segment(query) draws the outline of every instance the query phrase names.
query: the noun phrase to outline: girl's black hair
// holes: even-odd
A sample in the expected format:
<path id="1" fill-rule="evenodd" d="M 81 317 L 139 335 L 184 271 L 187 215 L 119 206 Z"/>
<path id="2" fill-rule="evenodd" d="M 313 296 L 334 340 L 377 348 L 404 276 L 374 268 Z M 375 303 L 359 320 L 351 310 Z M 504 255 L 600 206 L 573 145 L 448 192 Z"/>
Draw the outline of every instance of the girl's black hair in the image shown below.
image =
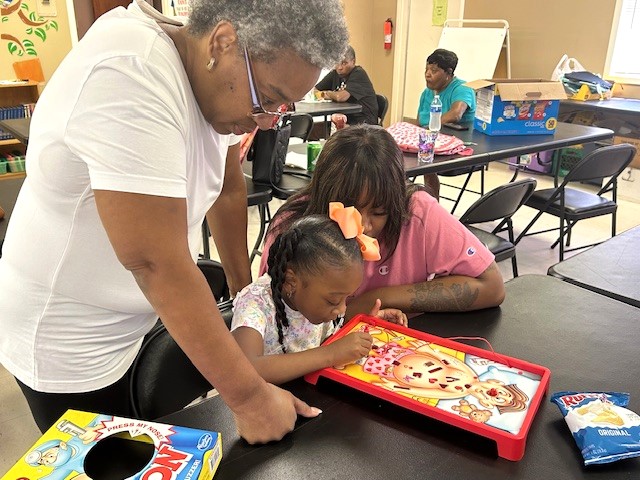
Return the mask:
<path id="1" fill-rule="evenodd" d="M 402 153 L 392 136 L 384 129 L 378 126 L 362 124 L 339 130 L 327 140 L 318 158 L 310 185 L 288 199 L 275 215 L 269 227 L 268 236 L 276 236 L 291 227 L 292 222 L 306 215 L 315 214 L 327 214 L 329 203 L 335 201 L 361 208 L 367 205 L 359 205 L 362 195 L 366 195 L 366 201 L 373 202 L 373 207 L 382 210 L 389 216 L 385 226 L 377 240 L 384 249 L 386 259 L 392 255 L 397 245 L 403 224 L 409 220 L 411 197 L 418 190 L 425 190 L 421 185 L 408 184 L 405 175 Z"/>
<path id="2" fill-rule="evenodd" d="M 294 222 L 289 229 L 278 235 L 269 249 L 267 274 L 270 274 L 272 295 L 276 310 L 276 323 L 278 330 L 278 339 L 285 353 L 283 329 L 289 326 L 286 314 L 284 301 L 282 297 L 287 267 L 303 278 L 322 275 L 326 269 L 331 267 L 342 269 L 349 267 L 354 261 L 363 262 L 362 254 L 359 245 L 355 239 L 346 239 L 337 223 L 324 215 L 309 215 Z"/>

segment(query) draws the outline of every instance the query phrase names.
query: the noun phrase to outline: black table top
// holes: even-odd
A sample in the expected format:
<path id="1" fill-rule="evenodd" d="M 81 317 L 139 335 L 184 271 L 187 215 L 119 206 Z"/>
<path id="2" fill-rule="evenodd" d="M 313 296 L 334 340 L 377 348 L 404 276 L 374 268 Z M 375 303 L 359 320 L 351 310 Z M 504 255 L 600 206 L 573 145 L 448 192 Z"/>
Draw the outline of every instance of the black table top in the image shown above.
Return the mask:
<path id="1" fill-rule="evenodd" d="M 324 101 L 320 102 L 312 102 L 302 101 L 295 103 L 295 109 L 296 113 L 307 113 L 313 116 L 327 116 L 336 113 L 342 113 L 347 114 L 358 113 L 362 111 L 362 105 L 353 103 L 343 102 Z"/>
<path id="2" fill-rule="evenodd" d="M 559 122 L 554 135 L 488 136 L 471 128 L 466 131 L 455 131 L 443 128 L 442 133 L 456 136 L 465 142 L 473 143 L 474 154 L 467 156 L 454 155 L 446 156 L 436 156 L 433 163 L 419 165 L 416 154 L 404 153 L 403 157 L 406 176 L 412 177 L 429 173 L 436 173 L 451 169 L 475 165 L 541 151 L 555 149 L 577 144 L 598 141 L 613 137 L 613 131 L 607 129 Z M 306 144 L 293 144 L 289 146 L 289 150 L 306 155 Z"/>
<path id="3" fill-rule="evenodd" d="M 14 136 L 17 140 L 26 145 L 28 144 L 30 122 L 31 118 L 20 118 L 18 119 L 12 119 L 0 120 L 0 128 L 6 132 Z"/>
<path id="4" fill-rule="evenodd" d="M 575 255 L 549 268 L 549 274 L 579 286 L 640 308 L 640 282 L 638 277 L 640 270 L 640 226 L 636 226 L 609 239 L 602 243 Z"/>
<path id="5" fill-rule="evenodd" d="M 162 422 L 221 431 L 223 436 L 223 458 L 215 479 L 337 478 L 402 479 L 431 478 L 493 480 L 499 479 L 594 478 L 608 479 L 637 478 L 640 474 L 640 458 L 587 468 L 582 465 L 582 457 L 558 408 L 545 396 L 530 431 L 524 457 L 519 463 L 498 458 L 492 442 L 327 381 L 314 386 L 299 379 L 286 385 L 294 394 L 324 411 L 319 418 L 299 421 L 294 432 L 281 441 L 264 446 L 250 446 L 238 437 L 231 414 L 219 396 L 162 418 Z M 501 307 L 462 314 L 429 314 L 410 320 L 410 326 L 440 336 L 480 336 L 488 339 L 497 352 L 546 366 L 551 369 L 551 393 L 561 390 L 622 391 L 631 393 L 630 410 L 640 412 L 640 384 L 637 380 L 640 369 L 637 359 L 637 346 L 640 339 L 640 314 L 635 308 L 548 276 L 524 275 L 506 283 L 506 301 Z"/>
<path id="6" fill-rule="evenodd" d="M 436 173 L 452 169 L 475 165 L 522 155 L 548 150 L 552 150 L 578 144 L 604 140 L 612 138 L 614 133 L 612 130 L 589 126 L 559 122 L 553 135 L 490 136 L 475 130 L 471 128 L 465 131 L 456 131 L 444 128 L 442 132 L 459 138 L 470 145 L 474 152 L 471 156 L 462 156 L 458 155 L 448 156 L 436 156 L 433 163 L 427 164 L 419 164 L 417 160 L 417 154 L 404 153 L 405 169 L 409 177 L 430 173 Z"/>
<path id="7" fill-rule="evenodd" d="M 8 222 L 15 205 L 19 191 L 24 181 L 24 177 L 14 177 L 3 179 L 0 176 L 0 205 L 5 210 L 5 214 L 4 218 L 0 220 L 0 247 L 4 240 L 6 233 Z"/>
<path id="8" fill-rule="evenodd" d="M 606 100 L 586 101 L 568 100 L 561 100 L 561 106 L 566 107 L 570 107 L 573 109 L 599 110 L 608 111 L 612 113 L 617 113 L 640 114 L 640 99 L 631 99 L 614 97 Z"/>

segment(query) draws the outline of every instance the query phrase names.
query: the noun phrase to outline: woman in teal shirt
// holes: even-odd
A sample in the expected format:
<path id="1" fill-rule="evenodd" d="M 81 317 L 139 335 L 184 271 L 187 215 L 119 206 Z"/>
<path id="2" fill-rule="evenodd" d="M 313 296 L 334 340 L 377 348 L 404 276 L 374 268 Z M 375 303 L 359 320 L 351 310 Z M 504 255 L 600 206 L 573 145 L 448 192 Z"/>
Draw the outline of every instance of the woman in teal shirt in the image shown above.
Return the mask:
<path id="1" fill-rule="evenodd" d="M 471 122 L 474 118 L 476 107 L 475 93 L 471 88 L 464 86 L 466 82 L 453 75 L 458 62 L 457 56 L 454 52 L 443 49 L 436 49 L 427 59 L 425 72 L 426 88 L 421 95 L 418 112 L 418 121 L 421 126 L 428 126 L 430 115 L 430 106 L 435 94 L 439 94 L 442 104 L 442 123 Z"/>

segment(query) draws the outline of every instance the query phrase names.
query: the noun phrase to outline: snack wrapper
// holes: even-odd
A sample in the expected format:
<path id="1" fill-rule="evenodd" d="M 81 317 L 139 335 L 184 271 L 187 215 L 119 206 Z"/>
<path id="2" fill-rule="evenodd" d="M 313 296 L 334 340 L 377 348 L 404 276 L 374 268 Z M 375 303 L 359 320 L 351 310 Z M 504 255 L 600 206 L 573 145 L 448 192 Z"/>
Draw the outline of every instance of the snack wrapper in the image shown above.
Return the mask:
<path id="1" fill-rule="evenodd" d="M 568 426 L 583 456 L 585 465 L 608 463 L 622 459 L 640 456 L 640 416 L 625 408 L 629 401 L 629 394 L 616 392 L 583 392 L 563 391 L 552 394 L 550 401 L 558 406 L 564 416 Z"/>

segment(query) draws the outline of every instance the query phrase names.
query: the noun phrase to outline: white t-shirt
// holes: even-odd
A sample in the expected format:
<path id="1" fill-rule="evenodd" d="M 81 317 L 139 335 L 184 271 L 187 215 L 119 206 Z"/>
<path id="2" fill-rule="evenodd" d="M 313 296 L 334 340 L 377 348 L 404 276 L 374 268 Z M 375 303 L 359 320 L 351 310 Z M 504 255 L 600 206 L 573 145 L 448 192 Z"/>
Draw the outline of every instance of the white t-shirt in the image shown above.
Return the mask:
<path id="1" fill-rule="evenodd" d="M 135 3 L 126 8 L 117 8 L 101 17 L 59 66 L 41 96 L 32 119 L 27 161 L 27 176 L 11 218 L 0 261 L 0 363 L 33 390 L 56 393 L 92 391 L 110 385 L 127 372 L 145 335 L 158 318 L 131 275 L 118 261 L 99 218 L 94 199 L 93 189 L 119 191 L 187 199 L 189 248 L 195 262 L 201 243 L 201 224 L 205 214 L 221 192 L 228 146 L 237 142 L 238 136 L 217 134 L 204 119 L 194 97 L 179 56 L 171 39 Z"/>

